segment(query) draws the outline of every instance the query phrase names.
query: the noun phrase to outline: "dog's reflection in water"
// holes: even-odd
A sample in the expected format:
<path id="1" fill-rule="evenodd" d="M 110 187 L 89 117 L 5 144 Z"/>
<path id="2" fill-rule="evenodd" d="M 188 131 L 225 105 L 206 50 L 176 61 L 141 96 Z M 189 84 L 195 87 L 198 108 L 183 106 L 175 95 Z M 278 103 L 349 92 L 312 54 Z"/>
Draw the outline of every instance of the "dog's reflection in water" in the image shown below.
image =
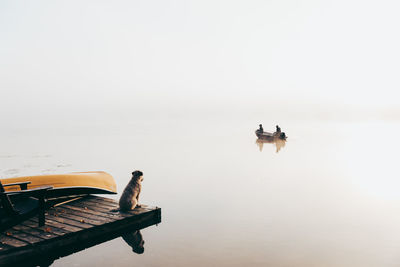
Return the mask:
<path id="1" fill-rule="evenodd" d="M 123 240 L 130 246 L 132 247 L 132 251 L 138 254 L 142 254 L 144 251 L 144 242 L 143 237 L 140 231 L 141 230 L 139 230 L 131 232 L 127 233 L 126 233 L 122 235 Z"/>

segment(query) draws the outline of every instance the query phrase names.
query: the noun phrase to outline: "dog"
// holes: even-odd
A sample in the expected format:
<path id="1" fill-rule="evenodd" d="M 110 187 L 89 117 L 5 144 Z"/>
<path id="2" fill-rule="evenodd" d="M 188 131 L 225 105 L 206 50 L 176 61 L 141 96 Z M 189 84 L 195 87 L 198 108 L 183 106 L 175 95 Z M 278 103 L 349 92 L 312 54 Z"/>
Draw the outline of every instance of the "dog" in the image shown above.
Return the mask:
<path id="1" fill-rule="evenodd" d="M 137 170 L 133 172 L 132 173 L 132 177 L 131 179 L 125 188 L 121 197 L 120 198 L 119 203 L 119 207 L 121 211 L 126 211 L 133 210 L 136 206 L 140 207 L 139 202 L 139 198 L 141 190 L 141 184 L 143 180 L 143 172 Z"/>

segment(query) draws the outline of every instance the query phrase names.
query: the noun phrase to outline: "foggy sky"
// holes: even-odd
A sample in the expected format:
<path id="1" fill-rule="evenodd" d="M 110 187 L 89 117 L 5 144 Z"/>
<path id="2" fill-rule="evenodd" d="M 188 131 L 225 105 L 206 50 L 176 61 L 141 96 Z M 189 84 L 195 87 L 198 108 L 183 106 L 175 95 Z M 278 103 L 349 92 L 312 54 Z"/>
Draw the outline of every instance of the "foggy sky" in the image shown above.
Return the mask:
<path id="1" fill-rule="evenodd" d="M 292 116 L 301 112 L 315 116 L 326 114 L 354 112 L 361 115 L 378 111 L 389 117 L 400 118 L 400 113 L 397 108 L 399 101 L 400 43 L 398 10 L 400 5 L 397 1 L 218 1 L 17 1 L 5 0 L 0 2 L 0 79 L 1 117 L 10 119 L 58 112 L 89 110 L 93 112 L 107 110 L 169 112 L 221 112 L 232 109 L 237 112 L 264 113 L 277 109 Z"/>

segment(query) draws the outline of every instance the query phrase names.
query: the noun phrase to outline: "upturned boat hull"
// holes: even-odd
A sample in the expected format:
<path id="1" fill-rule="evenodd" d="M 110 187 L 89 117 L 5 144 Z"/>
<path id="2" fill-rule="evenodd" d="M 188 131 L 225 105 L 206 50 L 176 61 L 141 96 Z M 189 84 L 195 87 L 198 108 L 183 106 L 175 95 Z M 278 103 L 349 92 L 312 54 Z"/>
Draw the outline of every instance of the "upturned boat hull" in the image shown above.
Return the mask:
<path id="1" fill-rule="evenodd" d="M 47 195 L 49 198 L 73 195 L 94 194 L 115 194 L 117 193 L 115 180 L 111 175 L 105 172 L 100 171 L 98 172 L 80 172 L 64 174 L 30 176 L 0 179 L 3 184 L 7 184 L 28 181 L 32 182 L 28 185 L 28 189 L 31 189 L 43 186 L 51 186 L 54 188 L 48 191 Z M 7 191 L 18 191 L 19 187 L 17 186 L 7 187 Z"/>

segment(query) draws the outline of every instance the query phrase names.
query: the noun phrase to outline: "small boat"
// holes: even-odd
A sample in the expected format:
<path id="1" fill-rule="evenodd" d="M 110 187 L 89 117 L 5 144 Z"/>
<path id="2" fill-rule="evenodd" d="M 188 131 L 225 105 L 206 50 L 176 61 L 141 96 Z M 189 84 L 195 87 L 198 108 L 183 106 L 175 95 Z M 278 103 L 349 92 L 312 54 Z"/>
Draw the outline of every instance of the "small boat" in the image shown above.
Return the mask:
<path id="1" fill-rule="evenodd" d="M 47 198 L 53 198 L 74 195 L 97 194 L 117 194 L 115 179 L 110 174 L 100 171 L 94 172 L 79 172 L 64 174 L 41 175 L 35 176 L 28 176 L 12 178 L 5 178 L 0 180 L 3 184 L 17 183 L 25 181 L 31 181 L 27 189 L 32 189 L 45 186 L 49 186 L 54 187 L 47 192 Z M 20 187 L 16 186 L 9 186 L 6 191 L 18 191 Z"/>
<path id="2" fill-rule="evenodd" d="M 265 140 L 271 140 L 277 139 L 286 140 L 287 137 L 285 133 L 281 131 L 278 125 L 275 127 L 277 127 L 277 131 L 273 133 L 263 131 L 262 126 L 260 123 L 260 128 L 255 131 L 256 136 L 260 139 Z"/>

